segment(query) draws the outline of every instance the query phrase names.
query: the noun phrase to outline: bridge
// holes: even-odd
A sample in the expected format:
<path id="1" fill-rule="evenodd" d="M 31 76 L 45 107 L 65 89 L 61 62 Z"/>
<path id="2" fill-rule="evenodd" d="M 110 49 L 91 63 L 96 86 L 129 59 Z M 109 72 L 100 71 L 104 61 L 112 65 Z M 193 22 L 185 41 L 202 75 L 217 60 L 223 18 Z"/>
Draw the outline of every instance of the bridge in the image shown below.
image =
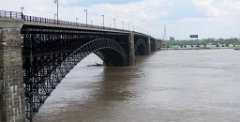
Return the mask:
<path id="1" fill-rule="evenodd" d="M 162 41 L 147 34 L 138 32 L 101 26 L 91 25 L 71 22 L 51 19 L 24 15 L 23 13 L 10 11 L 0 11 L 0 92 L 0 120 L 4 122 L 22 122 L 29 118 L 31 122 L 34 115 L 44 103 L 51 93 L 61 81 L 79 62 L 90 54 L 94 53 L 100 58 L 101 58 L 106 66 L 130 66 L 136 63 L 135 55 L 146 55 L 150 54 L 158 49 Z"/>

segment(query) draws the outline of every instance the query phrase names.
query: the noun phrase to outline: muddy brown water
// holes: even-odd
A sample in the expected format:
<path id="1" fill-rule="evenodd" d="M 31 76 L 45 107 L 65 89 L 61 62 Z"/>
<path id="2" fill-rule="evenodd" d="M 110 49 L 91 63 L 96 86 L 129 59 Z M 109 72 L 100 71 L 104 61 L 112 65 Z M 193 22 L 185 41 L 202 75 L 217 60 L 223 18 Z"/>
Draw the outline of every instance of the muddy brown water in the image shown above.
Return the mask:
<path id="1" fill-rule="evenodd" d="M 101 63 L 100 59 L 93 55 L 89 56 L 71 71 L 51 95 L 34 118 L 34 122 L 240 122 L 240 51 L 230 50 L 199 50 L 173 51 L 159 51 L 149 56 L 138 57 L 136 66 L 126 67 L 113 67 L 91 66 L 92 64 Z"/>

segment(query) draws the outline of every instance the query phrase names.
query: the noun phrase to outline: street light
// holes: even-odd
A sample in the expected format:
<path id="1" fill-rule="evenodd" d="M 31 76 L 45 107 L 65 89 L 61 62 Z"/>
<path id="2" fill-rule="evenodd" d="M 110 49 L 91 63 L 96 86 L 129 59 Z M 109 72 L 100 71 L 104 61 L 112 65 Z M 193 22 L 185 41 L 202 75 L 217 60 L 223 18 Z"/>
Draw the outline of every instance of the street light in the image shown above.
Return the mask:
<path id="1" fill-rule="evenodd" d="M 114 17 L 113 22 L 114 20 L 114 28 L 116 28 L 116 19 Z"/>
<path id="2" fill-rule="evenodd" d="M 22 6 L 20 9 L 21 13 L 23 14 L 24 7 Z"/>
<path id="3" fill-rule="evenodd" d="M 58 10 L 59 12 L 58 7 L 58 0 L 55 0 L 54 3 L 56 3 L 57 7 L 57 25 L 58 23 L 58 15 L 59 17 Z"/>
<path id="4" fill-rule="evenodd" d="M 76 18 L 76 23 L 77 25 L 78 18 Z"/>
<path id="5" fill-rule="evenodd" d="M 103 25 L 103 29 L 104 27 L 104 15 L 102 15 L 103 20 L 103 24 L 102 22 Z"/>
<path id="6" fill-rule="evenodd" d="M 86 14 L 86 27 L 87 25 L 87 17 L 88 13 L 87 9 L 84 9 L 84 11 Z"/>
<path id="7" fill-rule="evenodd" d="M 21 17 L 23 20 L 23 12 L 24 8 L 23 5 L 20 9 L 21 13 Z"/>
<path id="8" fill-rule="evenodd" d="M 124 30 L 124 21 L 122 21 L 123 27 Z"/>

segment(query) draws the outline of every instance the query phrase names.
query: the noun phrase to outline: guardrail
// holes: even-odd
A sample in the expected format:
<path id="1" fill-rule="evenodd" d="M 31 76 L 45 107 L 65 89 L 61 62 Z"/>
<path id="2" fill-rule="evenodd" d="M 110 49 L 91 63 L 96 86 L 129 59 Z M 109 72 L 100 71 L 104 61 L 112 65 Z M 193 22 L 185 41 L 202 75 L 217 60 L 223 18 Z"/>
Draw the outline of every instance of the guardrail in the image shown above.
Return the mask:
<path id="1" fill-rule="evenodd" d="M 102 29 L 111 30 L 124 31 L 128 31 L 130 30 L 126 30 L 120 29 L 112 28 L 104 26 L 93 25 L 73 22 L 67 21 L 65 21 L 53 19 L 38 17 L 25 15 L 21 12 L 14 11 L 10 11 L 0 10 L 0 18 L 6 18 L 21 19 L 25 21 L 34 22 L 50 24 L 62 25 L 71 26 L 85 27 L 89 28 Z"/>
<path id="2" fill-rule="evenodd" d="M 22 15 L 22 13 L 21 12 L 11 11 L 0 10 L 0 17 L 13 18 L 17 19 L 21 19 Z"/>

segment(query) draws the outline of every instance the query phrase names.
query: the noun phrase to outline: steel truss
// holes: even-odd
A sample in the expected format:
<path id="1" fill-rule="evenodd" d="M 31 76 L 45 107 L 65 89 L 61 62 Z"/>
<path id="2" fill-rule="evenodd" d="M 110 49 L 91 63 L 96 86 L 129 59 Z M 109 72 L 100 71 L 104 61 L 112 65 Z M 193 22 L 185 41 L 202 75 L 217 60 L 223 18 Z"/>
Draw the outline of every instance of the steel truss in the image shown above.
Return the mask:
<path id="1" fill-rule="evenodd" d="M 147 48 L 147 41 L 143 39 L 139 39 L 136 41 L 135 48 L 135 54 L 138 55 L 142 55 L 146 54 L 148 46 Z"/>
<path id="2" fill-rule="evenodd" d="M 91 33 L 82 32 L 74 30 L 68 30 L 39 28 L 29 27 L 23 27 L 22 31 L 23 39 L 23 57 L 24 79 L 25 94 L 26 104 L 26 114 L 27 118 L 31 121 L 34 115 L 40 108 L 44 103 L 48 97 L 51 93 L 66 75 L 83 59 L 90 54 L 94 53 L 100 57 L 103 61 L 110 62 L 108 61 L 110 58 L 113 62 L 108 63 L 110 65 L 126 65 L 128 58 L 125 49 L 123 49 L 121 45 L 114 40 L 115 36 L 113 35 L 103 34 L 95 32 Z M 110 57 L 111 53 L 117 54 L 117 56 Z"/>

